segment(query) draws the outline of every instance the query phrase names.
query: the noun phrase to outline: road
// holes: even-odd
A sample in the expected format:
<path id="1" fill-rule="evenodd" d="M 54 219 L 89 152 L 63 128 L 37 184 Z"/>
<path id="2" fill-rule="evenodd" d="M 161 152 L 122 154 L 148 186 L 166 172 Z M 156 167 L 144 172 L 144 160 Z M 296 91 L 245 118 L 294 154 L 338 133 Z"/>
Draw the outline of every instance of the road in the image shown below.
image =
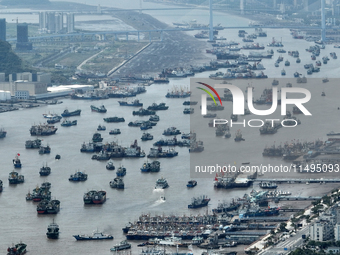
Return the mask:
<path id="1" fill-rule="evenodd" d="M 309 225 L 306 225 L 300 230 L 294 236 L 290 237 L 284 241 L 277 244 L 257 254 L 262 255 L 278 255 L 280 254 L 285 255 L 289 253 L 291 251 L 302 245 L 304 240 L 302 239 L 302 235 L 308 235 L 309 231 Z"/>

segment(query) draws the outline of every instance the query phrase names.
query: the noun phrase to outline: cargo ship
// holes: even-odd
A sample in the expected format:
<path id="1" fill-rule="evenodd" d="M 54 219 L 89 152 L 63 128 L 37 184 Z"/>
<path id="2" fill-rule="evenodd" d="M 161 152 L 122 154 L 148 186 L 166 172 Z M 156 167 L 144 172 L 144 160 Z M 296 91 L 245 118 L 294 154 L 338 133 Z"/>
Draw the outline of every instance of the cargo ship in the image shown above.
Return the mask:
<path id="1" fill-rule="evenodd" d="M 67 109 L 65 109 L 63 113 L 60 115 L 63 117 L 78 116 L 80 116 L 81 112 L 81 110 L 79 109 L 76 110 L 71 112 Z"/>

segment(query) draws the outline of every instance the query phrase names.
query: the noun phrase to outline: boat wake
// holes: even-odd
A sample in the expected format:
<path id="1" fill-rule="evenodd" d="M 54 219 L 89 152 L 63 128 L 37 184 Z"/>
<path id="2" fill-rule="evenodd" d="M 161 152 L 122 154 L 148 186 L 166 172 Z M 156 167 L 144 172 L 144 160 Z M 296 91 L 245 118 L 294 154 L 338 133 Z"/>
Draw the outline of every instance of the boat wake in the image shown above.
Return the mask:
<path id="1" fill-rule="evenodd" d="M 163 196 L 160 197 L 160 198 L 153 203 L 150 207 L 154 207 L 166 202 L 166 198 Z"/>

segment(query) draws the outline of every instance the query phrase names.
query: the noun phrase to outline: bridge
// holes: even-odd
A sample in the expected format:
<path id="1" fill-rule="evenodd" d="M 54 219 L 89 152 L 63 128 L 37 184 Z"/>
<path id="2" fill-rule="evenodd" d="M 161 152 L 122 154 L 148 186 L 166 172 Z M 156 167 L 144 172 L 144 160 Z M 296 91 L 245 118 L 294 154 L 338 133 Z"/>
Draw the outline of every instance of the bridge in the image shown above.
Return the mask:
<path id="1" fill-rule="evenodd" d="M 129 40 L 129 35 L 137 35 L 137 41 L 140 42 L 140 34 L 147 33 L 149 34 L 149 42 L 153 41 L 152 40 L 151 35 L 153 33 L 159 33 L 160 41 L 163 41 L 163 32 L 181 32 L 199 30 L 209 30 L 209 27 L 202 27 L 198 28 L 170 28 L 164 29 L 142 30 L 109 31 L 91 32 L 85 32 L 65 34 L 52 34 L 33 37 L 28 38 L 30 42 L 52 41 L 79 40 L 83 40 L 89 38 L 92 40 L 96 40 L 99 35 L 101 40 L 106 40 L 107 35 L 114 35 L 116 41 L 118 39 L 118 35 L 125 35 L 127 40 Z M 302 26 L 261 26 L 261 28 L 274 29 L 288 29 L 311 30 L 317 30 L 321 29 L 320 27 Z M 237 27 L 222 27 L 225 29 L 246 29 L 253 28 L 255 27 L 243 26 Z M 10 38 L 6 40 L 9 42 L 16 42 L 17 38 Z"/>

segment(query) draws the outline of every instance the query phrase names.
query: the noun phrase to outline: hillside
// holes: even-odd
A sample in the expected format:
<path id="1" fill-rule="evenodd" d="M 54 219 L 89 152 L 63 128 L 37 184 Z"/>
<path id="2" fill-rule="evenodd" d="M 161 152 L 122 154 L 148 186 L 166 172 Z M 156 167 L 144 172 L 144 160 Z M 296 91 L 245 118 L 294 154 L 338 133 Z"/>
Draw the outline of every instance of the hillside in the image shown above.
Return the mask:
<path id="1" fill-rule="evenodd" d="M 8 75 L 9 73 L 22 72 L 23 70 L 22 60 L 12 51 L 11 46 L 8 42 L 2 41 L 0 39 L 0 71 L 1 73 L 5 73 Z"/>
<path id="2" fill-rule="evenodd" d="M 1 5 L 6 5 L 10 6 L 21 5 L 19 6 L 26 5 L 43 5 L 50 4 L 50 1 L 48 0 L 24 0 L 26 1 L 20 0 L 3 0 L 1 2 L 0 1 Z"/>

